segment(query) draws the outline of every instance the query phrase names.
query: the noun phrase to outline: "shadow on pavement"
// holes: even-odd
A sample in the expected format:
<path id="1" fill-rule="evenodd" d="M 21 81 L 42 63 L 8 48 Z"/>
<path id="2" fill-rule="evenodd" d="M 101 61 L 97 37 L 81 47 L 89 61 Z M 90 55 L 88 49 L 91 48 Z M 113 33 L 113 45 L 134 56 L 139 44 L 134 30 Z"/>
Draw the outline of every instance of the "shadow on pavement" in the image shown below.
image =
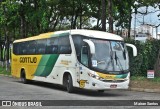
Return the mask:
<path id="1" fill-rule="evenodd" d="M 107 90 L 103 92 L 99 92 L 95 90 L 89 90 L 77 88 L 75 88 L 73 93 L 69 93 L 71 94 L 75 94 L 88 96 L 99 97 L 104 97 L 109 96 L 107 97 L 125 96 L 123 92 L 123 94 L 118 92 L 126 91 L 124 90 Z M 48 88 L 59 91 L 63 91 L 64 93 L 68 93 L 65 87 L 61 85 L 49 83 L 36 81 L 30 81 L 28 85 L 33 85 L 42 87 L 47 88 Z M 22 82 L 17 80 L 18 81 L 13 81 L 21 84 L 23 84 Z"/>

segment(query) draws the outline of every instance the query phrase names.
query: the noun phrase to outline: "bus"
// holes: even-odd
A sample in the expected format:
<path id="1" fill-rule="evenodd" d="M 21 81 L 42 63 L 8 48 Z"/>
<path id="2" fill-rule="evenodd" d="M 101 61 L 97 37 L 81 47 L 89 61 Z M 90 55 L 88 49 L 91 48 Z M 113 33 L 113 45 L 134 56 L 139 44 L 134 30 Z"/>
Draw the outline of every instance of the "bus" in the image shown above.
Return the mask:
<path id="1" fill-rule="evenodd" d="M 69 30 L 44 33 L 37 36 L 16 40 L 13 43 L 12 57 L 11 68 L 12 76 L 19 78 L 25 84 L 32 80 L 46 82 L 55 84 L 59 84 L 65 86 L 67 91 L 70 93 L 74 91 L 74 88 L 88 89 L 92 90 L 96 90 L 100 92 L 103 92 L 108 89 L 127 89 L 129 86 L 130 77 L 129 66 L 129 58 L 127 48 L 127 46 L 131 47 L 133 51 L 133 55 L 136 56 L 137 54 L 137 50 L 135 46 L 131 44 L 125 43 L 124 42 L 123 38 L 117 35 L 105 32 L 92 30 L 86 30 L 79 29 L 75 30 Z"/>

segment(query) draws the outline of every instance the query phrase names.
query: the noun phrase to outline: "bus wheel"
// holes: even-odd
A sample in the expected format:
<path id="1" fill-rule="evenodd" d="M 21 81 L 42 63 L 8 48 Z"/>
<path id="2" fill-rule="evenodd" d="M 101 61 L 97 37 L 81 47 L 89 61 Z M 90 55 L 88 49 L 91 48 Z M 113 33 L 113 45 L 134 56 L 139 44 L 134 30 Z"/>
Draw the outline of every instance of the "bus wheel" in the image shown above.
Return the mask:
<path id="1" fill-rule="evenodd" d="M 99 93 L 104 93 L 104 90 L 98 90 Z"/>
<path id="2" fill-rule="evenodd" d="M 28 82 L 27 78 L 26 80 L 25 70 L 22 70 L 21 73 L 21 77 L 20 78 L 22 83 L 27 84 Z"/>
<path id="3" fill-rule="evenodd" d="M 72 78 L 70 74 L 67 75 L 66 87 L 68 92 L 71 93 L 73 92 L 73 85 Z"/>

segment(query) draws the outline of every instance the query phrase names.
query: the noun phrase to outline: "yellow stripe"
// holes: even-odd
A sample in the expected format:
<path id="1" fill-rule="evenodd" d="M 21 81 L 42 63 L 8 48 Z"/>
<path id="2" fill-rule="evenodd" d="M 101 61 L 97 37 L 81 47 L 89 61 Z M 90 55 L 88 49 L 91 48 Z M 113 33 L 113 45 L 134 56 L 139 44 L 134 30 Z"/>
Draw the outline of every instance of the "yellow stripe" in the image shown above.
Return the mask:
<path id="1" fill-rule="evenodd" d="M 101 72 L 96 72 L 99 76 L 100 77 L 108 80 L 111 79 L 111 80 L 115 79 L 116 75 L 107 74 L 99 73 Z"/>
<path id="2" fill-rule="evenodd" d="M 105 74 L 98 72 L 96 72 L 99 76 L 100 77 L 107 80 L 124 80 L 124 78 L 117 78 L 117 75 L 112 75 L 114 74 L 110 75 L 112 74 Z"/>
<path id="3" fill-rule="evenodd" d="M 20 42 L 32 40 L 42 39 L 49 38 L 51 34 L 55 34 L 52 32 L 48 32 L 50 33 L 44 33 L 37 36 L 27 38 L 21 39 L 14 41 L 14 44 L 16 42 Z"/>

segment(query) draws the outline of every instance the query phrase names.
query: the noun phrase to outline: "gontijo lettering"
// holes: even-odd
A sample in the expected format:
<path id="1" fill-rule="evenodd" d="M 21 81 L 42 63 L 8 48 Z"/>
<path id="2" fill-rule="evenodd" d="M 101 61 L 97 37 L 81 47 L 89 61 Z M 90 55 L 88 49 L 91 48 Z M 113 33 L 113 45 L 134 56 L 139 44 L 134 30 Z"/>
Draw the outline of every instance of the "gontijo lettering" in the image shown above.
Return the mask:
<path id="1" fill-rule="evenodd" d="M 36 63 L 37 62 L 37 58 L 35 57 L 20 57 L 20 63 Z"/>

